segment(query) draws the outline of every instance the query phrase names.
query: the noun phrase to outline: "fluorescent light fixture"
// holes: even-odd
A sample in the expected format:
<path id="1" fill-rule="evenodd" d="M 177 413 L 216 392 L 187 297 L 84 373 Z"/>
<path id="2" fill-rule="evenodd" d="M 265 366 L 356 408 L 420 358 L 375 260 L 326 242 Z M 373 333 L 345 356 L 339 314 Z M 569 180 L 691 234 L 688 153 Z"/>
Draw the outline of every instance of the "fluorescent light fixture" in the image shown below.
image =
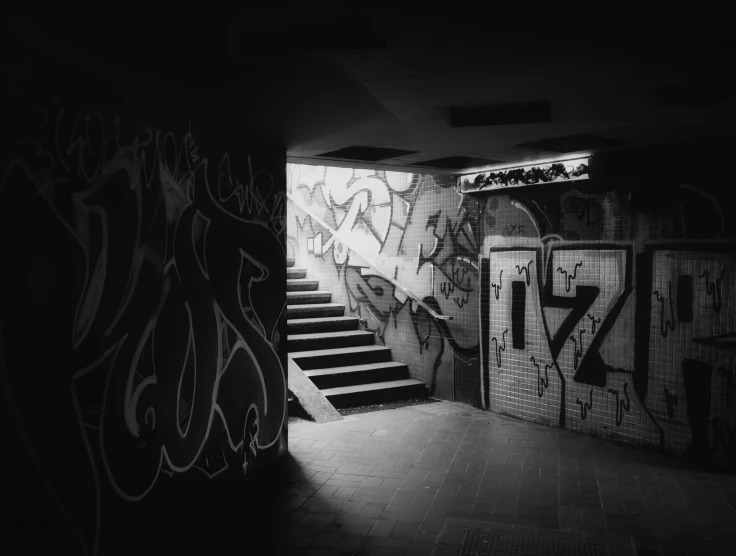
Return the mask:
<path id="1" fill-rule="evenodd" d="M 585 158 L 554 161 L 529 165 L 506 168 L 488 172 L 460 175 L 460 192 L 465 193 L 504 189 L 511 187 L 518 187 L 539 184 L 589 179 L 590 158 Z"/>

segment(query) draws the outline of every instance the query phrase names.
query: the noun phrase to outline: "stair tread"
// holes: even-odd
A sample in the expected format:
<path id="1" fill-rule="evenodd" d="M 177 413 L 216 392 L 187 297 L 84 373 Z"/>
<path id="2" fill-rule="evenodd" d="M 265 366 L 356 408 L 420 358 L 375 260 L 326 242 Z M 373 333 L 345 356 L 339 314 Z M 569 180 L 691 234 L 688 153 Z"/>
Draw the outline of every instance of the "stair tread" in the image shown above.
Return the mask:
<path id="1" fill-rule="evenodd" d="M 344 307 L 344 304 L 328 302 L 327 303 L 309 304 L 305 304 L 287 305 L 287 310 L 294 309 L 307 312 L 306 311 L 310 309 L 333 307 Z"/>
<path id="2" fill-rule="evenodd" d="M 312 291 L 287 291 L 287 297 L 305 297 L 321 295 L 331 295 L 332 292 L 327 291 L 316 290 Z"/>
<path id="3" fill-rule="evenodd" d="M 311 350 L 294 352 L 289 353 L 288 356 L 292 358 L 299 358 L 323 356 L 354 353 L 363 353 L 375 351 L 389 350 L 391 349 L 384 346 L 370 345 L 372 346 L 361 346 L 315 350 Z"/>
<path id="4" fill-rule="evenodd" d="M 407 386 L 424 385 L 424 383 L 413 379 L 402 379 L 400 380 L 354 385 L 326 389 L 321 389 L 322 394 L 326 396 L 335 395 L 346 394 L 369 391 L 386 389 Z"/>
<path id="5" fill-rule="evenodd" d="M 292 283 L 296 284 L 303 283 L 318 283 L 319 281 L 314 279 L 306 278 L 289 278 L 291 279 L 287 279 L 287 284 Z"/>
<path id="6" fill-rule="evenodd" d="M 364 336 L 368 335 L 373 336 L 373 332 L 362 330 L 349 330 L 347 331 L 321 332 L 298 334 L 291 334 L 287 335 L 287 341 L 312 339 L 327 338 L 334 338 L 350 336 Z"/>
<path id="7" fill-rule="evenodd" d="M 287 292 L 306 292 L 315 291 L 318 287 L 318 282 L 305 279 L 299 279 L 295 280 L 287 279 Z"/>
<path id="8" fill-rule="evenodd" d="M 406 367 L 406 364 L 395 361 L 387 361 L 389 362 L 367 363 L 355 365 L 315 369 L 304 371 L 304 374 L 309 377 L 345 373 L 365 371 L 378 369 L 395 367 L 397 368 Z"/>
<path id="9" fill-rule="evenodd" d="M 294 319 L 287 319 L 287 326 L 291 325 L 302 324 L 316 324 L 332 322 L 344 322 L 350 320 L 358 320 L 358 317 L 346 316 L 335 316 L 331 317 L 313 317 Z M 307 305 L 302 305 L 299 307 L 303 307 Z M 320 304 L 321 306 L 325 304 Z"/>

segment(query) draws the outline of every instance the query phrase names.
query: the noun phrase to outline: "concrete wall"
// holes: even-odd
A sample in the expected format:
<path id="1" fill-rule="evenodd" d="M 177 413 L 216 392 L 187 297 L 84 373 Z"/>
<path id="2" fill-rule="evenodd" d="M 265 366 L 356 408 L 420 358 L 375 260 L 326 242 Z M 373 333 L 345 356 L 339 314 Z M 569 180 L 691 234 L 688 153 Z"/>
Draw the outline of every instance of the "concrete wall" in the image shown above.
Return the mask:
<path id="1" fill-rule="evenodd" d="M 630 443 L 660 446 L 673 454 L 711 449 L 723 457 L 734 457 L 734 337 L 736 333 L 736 256 L 730 196 L 720 186 L 725 175 L 704 161 L 728 157 L 729 145 L 711 142 L 624 152 L 593 158 L 592 179 L 509 188 L 493 186 L 481 194 L 459 194 L 452 178 L 318 167 L 289 167 L 287 187 L 334 227 L 351 232 L 383 269 L 452 320 L 446 326 L 433 322 L 421 308 L 412 307 L 394 287 L 367 268 L 289 203 L 288 229 L 289 251 L 342 302 L 363 318 L 399 361 L 407 362 L 414 377 L 426 380 L 435 397 L 460 401 L 516 417 Z"/>
<path id="2" fill-rule="evenodd" d="M 84 106 L 64 84 L 76 80 L 65 68 L 58 85 L 34 64 L 38 86 L 30 97 L 3 99 L 17 126 L 4 128 L 0 185 L 0 247 L 2 253 L 0 299 L 0 377 L 3 400 L 3 542 L 10 555 L 71 548 L 74 554 L 155 553 L 181 546 L 214 549 L 222 539 L 225 520 L 238 518 L 230 527 L 234 539 L 267 532 L 247 520 L 255 514 L 268 515 L 263 499 L 255 505 L 256 491 L 236 489 L 267 470 L 287 450 L 285 348 L 285 151 L 257 142 L 220 136 L 207 121 L 197 121 L 187 109 L 173 108 L 165 119 L 178 122 L 175 128 L 161 128 L 128 106 Z"/>

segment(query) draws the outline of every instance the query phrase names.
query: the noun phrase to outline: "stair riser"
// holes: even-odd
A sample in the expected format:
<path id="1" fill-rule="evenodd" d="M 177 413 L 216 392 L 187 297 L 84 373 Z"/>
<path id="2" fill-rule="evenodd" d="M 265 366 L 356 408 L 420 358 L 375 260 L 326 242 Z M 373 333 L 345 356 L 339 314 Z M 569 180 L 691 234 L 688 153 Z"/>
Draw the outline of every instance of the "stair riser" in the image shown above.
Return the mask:
<path id="1" fill-rule="evenodd" d="M 289 267 L 293 267 L 295 263 L 295 259 L 293 258 L 287 258 L 286 261 L 287 265 L 287 269 Z"/>
<path id="2" fill-rule="evenodd" d="M 388 349 L 364 352 L 353 352 L 303 357 L 295 358 L 294 361 L 300 366 L 302 370 L 308 370 L 325 368 L 343 366 L 357 365 L 367 363 L 371 363 L 386 362 L 391 360 L 391 351 Z"/>
<path id="3" fill-rule="evenodd" d="M 322 338 L 291 340 L 288 341 L 288 351 L 291 352 L 313 350 L 373 345 L 374 343 L 374 336 L 365 334 L 367 335 L 327 338 Z"/>
<path id="4" fill-rule="evenodd" d="M 300 295 L 287 295 L 287 304 L 290 305 L 314 304 L 323 303 L 327 303 L 331 302 L 331 293 L 317 294 L 313 294 L 309 292 L 296 292 Z"/>
<path id="5" fill-rule="evenodd" d="M 339 307 L 324 307 L 305 309 L 301 309 L 297 307 L 293 308 L 287 308 L 287 319 L 310 318 L 332 317 L 337 316 L 344 316 L 345 306 Z"/>
<path id="6" fill-rule="evenodd" d="M 319 282 L 315 280 L 302 282 L 287 280 L 287 292 L 308 291 L 316 291 L 318 288 Z"/>
<path id="7" fill-rule="evenodd" d="M 355 330 L 359 330 L 359 322 L 357 318 L 351 320 L 331 322 L 311 323 L 288 323 L 288 334 L 304 334 L 326 332 L 334 332 Z"/>
<path id="8" fill-rule="evenodd" d="M 332 388 L 396 380 L 400 380 L 409 378 L 408 367 L 394 367 L 382 369 L 376 369 L 357 371 L 349 373 L 342 373 L 331 375 L 324 375 L 309 377 L 315 385 L 320 389 Z"/>
<path id="9" fill-rule="evenodd" d="M 426 398 L 428 394 L 426 386 L 422 384 L 406 386 L 346 394 L 332 395 L 326 398 L 337 408 L 345 408 L 384 403 L 413 398 Z"/>
<path id="10" fill-rule="evenodd" d="M 287 279 L 302 279 L 306 277 L 306 269 L 299 269 L 287 268 Z"/>

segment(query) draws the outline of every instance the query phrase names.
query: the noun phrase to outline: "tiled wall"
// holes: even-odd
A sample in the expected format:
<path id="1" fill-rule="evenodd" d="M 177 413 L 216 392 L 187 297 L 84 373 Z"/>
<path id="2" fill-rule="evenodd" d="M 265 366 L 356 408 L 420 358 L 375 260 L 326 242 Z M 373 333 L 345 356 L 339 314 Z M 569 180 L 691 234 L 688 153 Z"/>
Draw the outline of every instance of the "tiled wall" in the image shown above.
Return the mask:
<path id="1" fill-rule="evenodd" d="M 481 256 L 481 335 L 483 406 L 507 415 L 635 444 L 657 445 L 672 453 L 715 451 L 719 457 L 733 457 L 733 354 L 736 269 L 732 229 L 715 198 L 684 183 L 673 183 L 663 192 L 678 200 L 660 198 L 659 207 L 648 202 L 636 185 L 622 180 L 619 189 L 601 190 L 600 184 L 592 181 L 564 185 L 531 187 L 515 191 L 491 191 L 487 207 L 496 219 L 512 224 L 484 232 Z M 509 233 L 524 225 L 524 234 Z"/>
<path id="2" fill-rule="evenodd" d="M 696 180 L 653 179 L 651 185 L 634 169 L 629 175 L 513 188 L 491 188 L 482 194 L 458 194 L 459 178 L 289 165 L 287 188 L 334 228 L 347 232 L 382 269 L 453 320 L 444 325 L 434 321 L 346 249 L 330 243 L 330 236 L 290 203 L 287 232 L 290 252 L 352 313 L 362 316 L 381 342 L 393 349 L 394 358 L 408 363 L 413 377 L 425 380 L 435 397 L 465 402 L 516 417 L 631 443 L 658 445 L 673 453 L 711 449 L 733 457 L 734 369 L 736 281 L 732 225 L 724 212 L 724 205 Z"/>
<path id="3" fill-rule="evenodd" d="M 652 415 L 662 427 L 666 446 L 676 452 L 686 448 L 690 443 L 711 444 L 722 434 L 730 435 L 731 426 L 736 422 L 733 378 L 734 362 L 734 316 L 736 312 L 736 260 L 733 251 L 719 249 L 717 245 L 659 247 L 650 249 L 652 296 L 647 340 L 649 345 L 648 390 Z"/>

